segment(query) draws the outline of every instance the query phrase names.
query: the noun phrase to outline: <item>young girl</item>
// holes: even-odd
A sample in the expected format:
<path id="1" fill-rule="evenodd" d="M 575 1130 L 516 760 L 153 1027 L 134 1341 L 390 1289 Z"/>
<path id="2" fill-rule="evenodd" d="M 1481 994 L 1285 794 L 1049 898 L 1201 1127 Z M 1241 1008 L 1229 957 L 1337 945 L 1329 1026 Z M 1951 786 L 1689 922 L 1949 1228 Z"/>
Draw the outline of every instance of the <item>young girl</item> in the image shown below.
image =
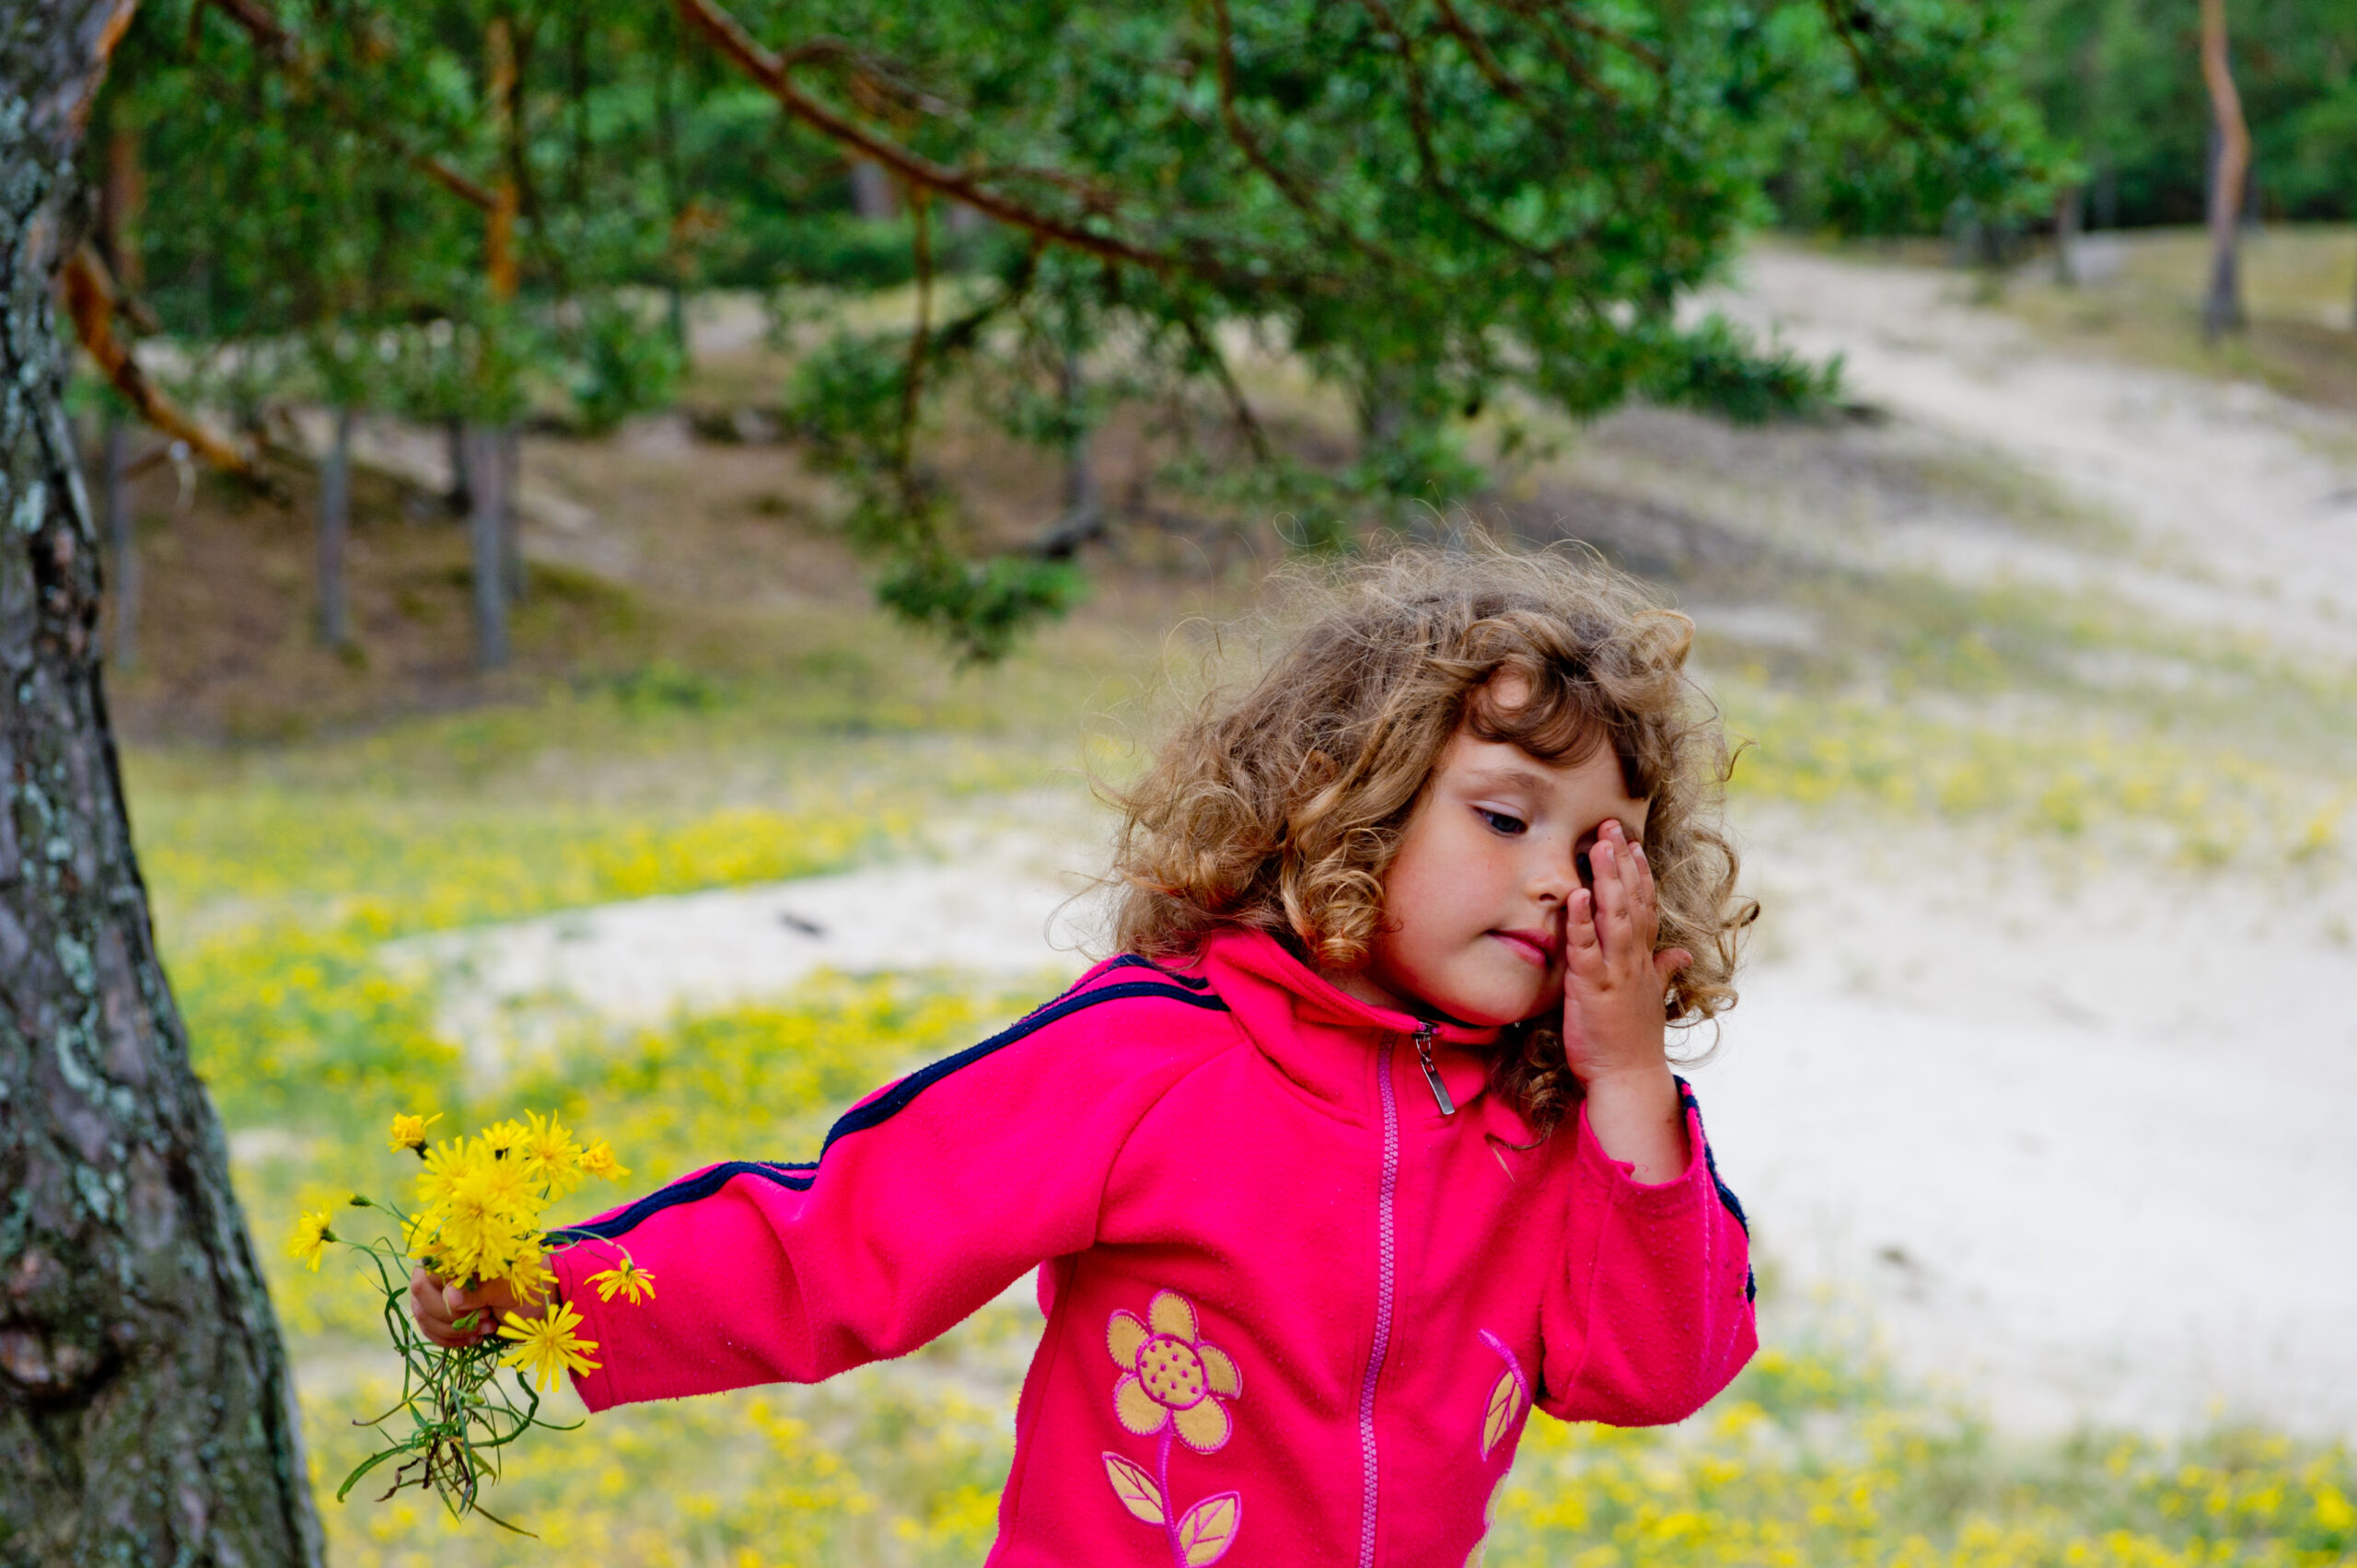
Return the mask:
<path id="1" fill-rule="evenodd" d="M 1721 733 L 1681 672 L 1691 625 L 1598 568 L 1557 558 L 1408 553 L 1360 573 L 1239 703 L 1189 724 L 1122 803 L 1116 956 L 1008 1030 L 879 1090 L 839 1120 L 816 1162 L 717 1164 L 574 1230 L 552 1267 L 603 1363 L 575 1380 L 588 1409 L 832 1374 L 922 1346 L 1034 1268 L 1047 1325 L 1024 1386 L 992 1564 L 1448 1564 L 1474 1552 L 1528 1411 L 1633 1426 L 1680 1420 L 1724 1386 L 1756 1348 L 1744 1215 L 1713 1167 L 1692 1097 L 1666 1063 L 1665 1022 L 1704 1019 L 1733 1002 L 1736 858 L 1707 816 L 1726 764 Z M 658 1297 L 626 1309 L 603 1307 L 584 1277 L 614 1263 L 616 1240 L 661 1282 Z M 419 1323 L 441 1342 L 482 1299 L 422 1274 L 412 1293 Z"/>

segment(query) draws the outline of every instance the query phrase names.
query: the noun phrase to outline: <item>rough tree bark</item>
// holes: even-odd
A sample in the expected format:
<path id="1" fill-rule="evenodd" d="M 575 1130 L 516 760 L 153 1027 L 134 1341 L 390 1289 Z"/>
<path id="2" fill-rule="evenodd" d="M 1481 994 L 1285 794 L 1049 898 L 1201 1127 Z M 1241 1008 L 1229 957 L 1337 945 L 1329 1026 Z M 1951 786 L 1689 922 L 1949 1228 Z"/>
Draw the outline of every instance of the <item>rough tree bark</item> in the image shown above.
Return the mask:
<path id="1" fill-rule="evenodd" d="M 104 444 L 106 528 L 110 558 L 106 564 L 113 578 L 114 620 L 113 659 L 118 669 L 127 671 L 136 668 L 138 642 L 140 570 L 136 546 L 135 512 L 132 502 L 130 471 L 133 437 L 131 422 L 122 413 L 110 408 L 105 423 Z"/>
<path id="2" fill-rule="evenodd" d="M 2212 255 L 2212 274 L 2204 308 L 2205 336 L 2213 342 L 2224 331 L 2242 329 L 2246 319 L 2238 277 L 2238 232 L 2251 144 L 2231 69 L 2225 0 L 2201 0 L 2201 67 L 2213 114 L 2212 153 L 2207 215 Z"/>
<path id="3" fill-rule="evenodd" d="M 159 964 L 132 846 L 99 668 L 99 540 L 60 403 L 66 368 L 51 294 L 86 209 L 71 160 L 107 56 L 130 18 L 133 0 L 47 0 L 0 9 L 0 253 L 7 267 L 0 314 L 0 1564 L 307 1565 L 320 1556 L 284 1355 L 228 1175 L 222 1130 L 191 1069 L 184 1033 Z"/>

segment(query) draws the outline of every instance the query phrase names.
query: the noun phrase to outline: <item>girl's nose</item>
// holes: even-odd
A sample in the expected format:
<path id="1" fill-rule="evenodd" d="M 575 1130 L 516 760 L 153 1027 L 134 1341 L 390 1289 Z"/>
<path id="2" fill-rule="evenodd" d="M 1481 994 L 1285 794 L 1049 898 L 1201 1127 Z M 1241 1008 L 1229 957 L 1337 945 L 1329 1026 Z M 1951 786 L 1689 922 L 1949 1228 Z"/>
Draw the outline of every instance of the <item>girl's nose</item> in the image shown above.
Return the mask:
<path id="1" fill-rule="evenodd" d="M 1532 895 L 1544 903 L 1566 903 L 1571 894 L 1587 884 L 1586 855 L 1573 844 L 1534 845 L 1529 886 Z"/>

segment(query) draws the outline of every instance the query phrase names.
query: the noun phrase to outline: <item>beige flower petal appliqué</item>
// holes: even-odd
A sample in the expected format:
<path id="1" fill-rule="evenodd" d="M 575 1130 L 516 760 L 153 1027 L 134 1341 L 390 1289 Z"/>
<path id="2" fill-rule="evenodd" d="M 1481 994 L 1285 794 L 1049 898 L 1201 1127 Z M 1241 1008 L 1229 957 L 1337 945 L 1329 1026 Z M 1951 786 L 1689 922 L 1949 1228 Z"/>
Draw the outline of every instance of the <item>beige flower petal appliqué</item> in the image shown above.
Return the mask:
<path id="1" fill-rule="evenodd" d="M 1122 1310 L 1114 1313 L 1109 1321 L 1106 1344 L 1114 1362 L 1127 1371 L 1135 1371 L 1138 1351 L 1151 1335 L 1147 1327 L 1132 1313 Z"/>
<path id="2" fill-rule="evenodd" d="M 1133 1373 L 1122 1376 L 1117 1383 L 1114 1401 L 1118 1419 L 1122 1426 L 1137 1435 L 1149 1436 L 1160 1433 L 1172 1415 L 1167 1408 L 1153 1398 Z"/>
<path id="3" fill-rule="evenodd" d="M 1209 1391 L 1224 1399 L 1233 1400 L 1240 1397 L 1242 1391 L 1240 1371 L 1234 1360 L 1224 1351 L 1210 1343 L 1198 1343 L 1195 1348 L 1204 1366 Z"/>
<path id="4" fill-rule="evenodd" d="M 1198 1337 L 1198 1324 L 1194 1307 L 1185 1297 L 1174 1292 L 1165 1290 L 1157 1293 L 1151 1301 L 1148 1320 L 1153 1332 L 1194 1342 Z"/>
<path id="5" fill-rule="evenodd" d="M 1211 1453 L 1223 1446 L 1232 1434 L 1232 1422 L 1224 1405 L 1215 1399 L 1206 1398 L 1187 1408 L 1175 1412 L 1174 1418 L 1178 1436 L 1199 1453 Z"/>

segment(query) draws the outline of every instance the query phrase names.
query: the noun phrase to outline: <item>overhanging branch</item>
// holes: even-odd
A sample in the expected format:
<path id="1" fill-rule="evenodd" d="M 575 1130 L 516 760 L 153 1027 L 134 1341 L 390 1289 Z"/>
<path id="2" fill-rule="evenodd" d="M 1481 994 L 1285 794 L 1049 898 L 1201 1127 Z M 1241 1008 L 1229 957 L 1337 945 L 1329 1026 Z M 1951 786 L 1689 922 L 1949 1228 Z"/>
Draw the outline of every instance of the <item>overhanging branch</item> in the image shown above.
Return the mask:
<path id="1" fill-rule="evenodd" d="M 319 93 L 319 100 L 346 125 L 379 141 L 401 157 L 411 166 L 452 194 L 490 215 L 499 207 L 499 197 L 439 157 L 410 146 L 322 85 L 293 38 L 257 0 L 202 0 L 191 21 L 209 6 L 238 26 L 256 45 L 258 52 L 303 86 Z"/>
<path id="2" fill-rule="evenodd" d="M 112 280 L 94 248 L 86 243 L 67 261 L 60 279 L 66 308 L 82 345 L 119 393 L 157 431 L 182 443 L 215 467 L 237 476 L 275 497 L 280 486 L 246 454 L 178 407 L 149 377 L 113 328 L 119 306 Z"/>
<path id="3" fill-rule="evenodd" d="M 792 64 L 799 51 L 782 56 L 759 44 L 735 17 L 710 0 L 677 0 L 679 13 L 726 58 L 768 92 L 791 114 L 825 136 L 885 167 L 909 183 L 955 200 L 984 215 L 1051 241 L 1105 259 L 1161 273 L 1180 272 L 1201 275 L 1213 269 L 1100 233 L 1012 200 L 981 185 L 974 176 L 939 164 L 846 118 L 797 87 L 791 77 Z"/>

